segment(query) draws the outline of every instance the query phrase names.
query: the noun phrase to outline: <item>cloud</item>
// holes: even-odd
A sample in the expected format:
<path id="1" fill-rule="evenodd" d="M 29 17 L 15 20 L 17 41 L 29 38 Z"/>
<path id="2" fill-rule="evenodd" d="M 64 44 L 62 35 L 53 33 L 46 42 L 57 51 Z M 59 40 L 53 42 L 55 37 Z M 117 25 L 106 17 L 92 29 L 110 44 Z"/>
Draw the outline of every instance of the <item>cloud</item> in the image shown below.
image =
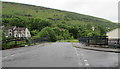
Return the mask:
<path id="1" fill-rule="evenodd" d="M 6 1 L 17 2 L 22 3 L 35 5 L 48 7 L 51 8 L 59 9 L 64 10 L 75 12 L 88 15 L 99 17 L 104 18 L 110 20 L 114 22 L 117 22 L 118 20 L 118 0 L 3 0 L 1 1 Z"/>

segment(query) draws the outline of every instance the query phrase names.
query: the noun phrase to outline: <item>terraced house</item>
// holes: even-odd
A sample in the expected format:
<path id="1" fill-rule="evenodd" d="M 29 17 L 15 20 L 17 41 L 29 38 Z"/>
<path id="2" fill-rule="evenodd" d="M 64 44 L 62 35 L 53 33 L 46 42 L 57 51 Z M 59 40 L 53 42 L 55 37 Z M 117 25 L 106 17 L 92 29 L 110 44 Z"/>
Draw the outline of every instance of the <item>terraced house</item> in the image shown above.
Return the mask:
<path id="1" fill-rule="evenodd" d="M 29 32 L 28 28 L 24 28 L 13 26 L 15 27 L 5 27 L 4 29 L 6 38 L 7 37 L 16 37 L 14 38 L 19 37 L 19 38 L 22 37 L 31 37 L 30 30 Z"/>

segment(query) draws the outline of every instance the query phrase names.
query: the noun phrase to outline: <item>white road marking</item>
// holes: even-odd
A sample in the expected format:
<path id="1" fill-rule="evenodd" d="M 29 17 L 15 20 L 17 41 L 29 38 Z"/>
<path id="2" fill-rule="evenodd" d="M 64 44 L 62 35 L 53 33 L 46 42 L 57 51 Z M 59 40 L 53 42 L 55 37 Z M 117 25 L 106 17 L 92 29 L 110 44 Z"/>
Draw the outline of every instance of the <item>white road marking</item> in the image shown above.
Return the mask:
<path id="1" fill-rule="evenodd" d="M 12 55 L 10 56 L 14 56 L 16 55 Z"/>
<path id="2" fill-rule="evenodd" d="M 78 48 L 75 48 L 76 54 L 79 58 L 80 56 L 81 55 L 82 58 L 84 62 L 85 66 L 89 66 L 88 60 L 86 58 L 85 60 L 84 54 L 82 54 L 78 54 L 77 49 Z M 82 61 L 79 61 L 79 66 L 80 66 L 84 65 L 80 62 Z M 80 58 L 78 59 L 81 60 Z"/>
<path id="3" fill-rule="evenodd" d="M 80 56 L 77 51 L 77 48 L 74 48 L 77 56 L 79 59 L 79 64 L 78 62 L 79 66 L 82 66 L 82 64 L 79 57 L 80 57 Z"/>
<path id="4" fill-rule="evenodd" d="M 87 60 L 83 60 L 86 62 L 87 62 Z"/>
<path id="5" fill-rule="evenodd" d="M 87 60 L 85 59 L 84 61 L 86 66 L 89 66 L 89 64 Z"/>
<path id="6" fill-rule="evenodd" d="M 87 63 L 84 64 L 87 66 L 89 66 L 89 64 Z"/>

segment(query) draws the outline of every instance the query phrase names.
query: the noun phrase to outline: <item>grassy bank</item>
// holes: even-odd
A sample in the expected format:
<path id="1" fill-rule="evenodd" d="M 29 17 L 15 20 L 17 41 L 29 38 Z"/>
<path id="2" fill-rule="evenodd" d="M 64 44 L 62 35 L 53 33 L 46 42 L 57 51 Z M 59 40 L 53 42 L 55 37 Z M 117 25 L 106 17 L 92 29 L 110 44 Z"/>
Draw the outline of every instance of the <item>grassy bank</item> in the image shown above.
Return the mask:
<path id="1" fill-rule="evenodd" d="M 72 39 L 74 40 L 60 40 L 56 42 L 80 42 L 76 39 Z"/>

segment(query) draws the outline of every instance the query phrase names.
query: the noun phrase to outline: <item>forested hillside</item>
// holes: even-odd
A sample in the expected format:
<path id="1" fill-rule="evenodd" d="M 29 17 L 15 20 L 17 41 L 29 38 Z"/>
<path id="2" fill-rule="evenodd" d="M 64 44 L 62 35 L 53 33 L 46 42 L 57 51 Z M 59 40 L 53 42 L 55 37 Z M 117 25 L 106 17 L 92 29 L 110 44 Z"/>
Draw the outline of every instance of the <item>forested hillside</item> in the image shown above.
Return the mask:
<path id="1" fill-rule="evenodd" d="M 84 36 L 94 36 L 105 35 L 106 32 L 117 27 L 118 26 L 117 24 L 105 19 L 100 18 L 87 15 L 77 13 L 73 12 L 66 11 L 54 9 L 38 6 L 24 4 L 16 3 L 7 2 L 3 2 L 2 10 L 3 14 L 2 12 L 3 21 L 3 25 L 7 26 L 11 26 L 26 27 L 31 31 L 32 37 L 44 37 L 48 36 L 48 39 L 50 37 L 50 40 L 52 37 L 54 37 L 53 41 L 57 40 L 66 39 L 72 39 Z M 50 31 L 55 34 L 52 34 L 48 32 L 51 32 Z M 54 35 L 49 37 L 49 34 L 52 35 Z M 92 29 L 94 26 L 95 30 Z M 45 35 L 47 35 L 46 36 L 42 36 Z"/>

